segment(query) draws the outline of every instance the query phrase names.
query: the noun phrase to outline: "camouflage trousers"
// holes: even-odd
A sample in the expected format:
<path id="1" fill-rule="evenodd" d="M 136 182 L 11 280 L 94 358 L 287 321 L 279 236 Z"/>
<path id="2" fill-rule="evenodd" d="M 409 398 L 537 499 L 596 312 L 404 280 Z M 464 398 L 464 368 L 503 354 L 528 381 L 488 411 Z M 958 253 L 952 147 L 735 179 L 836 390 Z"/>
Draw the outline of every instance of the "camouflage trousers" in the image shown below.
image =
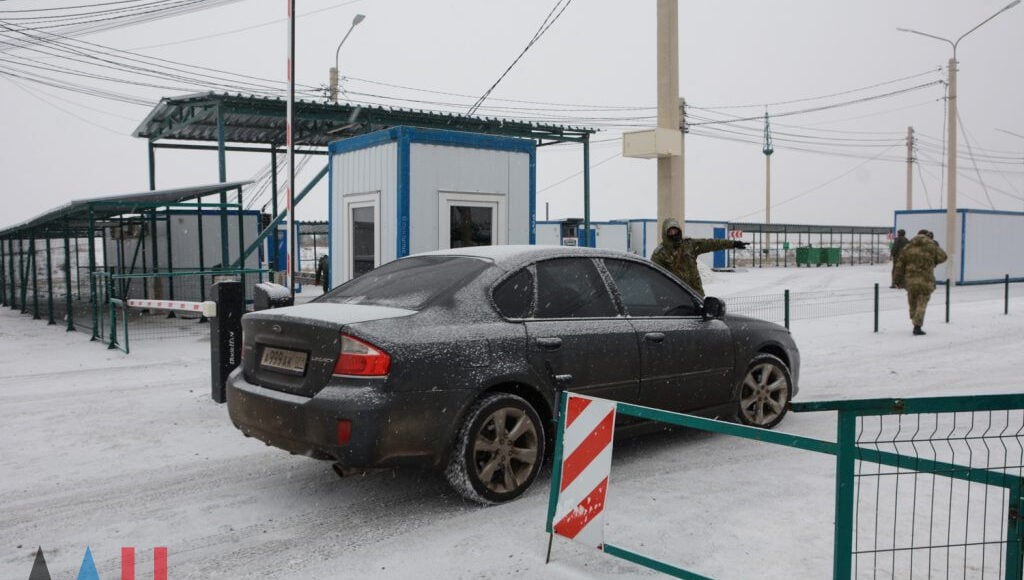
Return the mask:
<path id="1" fill-rule="evenodd" d="M 910 288 L 907 292 L 909 310 L 909 314 L 914 326 L 923 326 L 927 305 L 934 290 L 922 290 Z"/>

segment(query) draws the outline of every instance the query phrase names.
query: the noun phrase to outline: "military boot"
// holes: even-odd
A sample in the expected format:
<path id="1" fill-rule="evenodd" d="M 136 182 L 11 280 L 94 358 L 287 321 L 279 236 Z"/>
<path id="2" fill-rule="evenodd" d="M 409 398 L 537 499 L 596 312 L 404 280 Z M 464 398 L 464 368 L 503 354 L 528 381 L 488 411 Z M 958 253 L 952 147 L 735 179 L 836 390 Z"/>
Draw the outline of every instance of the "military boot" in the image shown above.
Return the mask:
<path id="1" fill-rule="evenodd" d="M 913 329 L 913 335 L 924 335 L 926 334 L 922 329 L 920 326 L 914 326 Z"/>

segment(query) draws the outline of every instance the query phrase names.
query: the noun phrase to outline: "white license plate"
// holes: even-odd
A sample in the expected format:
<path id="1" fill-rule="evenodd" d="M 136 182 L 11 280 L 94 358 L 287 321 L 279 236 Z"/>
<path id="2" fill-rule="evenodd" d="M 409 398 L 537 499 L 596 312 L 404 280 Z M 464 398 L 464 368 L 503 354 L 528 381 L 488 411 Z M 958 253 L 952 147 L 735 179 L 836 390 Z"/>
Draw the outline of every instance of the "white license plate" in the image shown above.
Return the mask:
<path id="1" fill-rule="evenodd" d="M 304 374 L 307 360 L 307 353 L 303 352 L 271 347 L 264 347 L 260 363 L 262 367 L 285 372 L 300 374 Z"/>

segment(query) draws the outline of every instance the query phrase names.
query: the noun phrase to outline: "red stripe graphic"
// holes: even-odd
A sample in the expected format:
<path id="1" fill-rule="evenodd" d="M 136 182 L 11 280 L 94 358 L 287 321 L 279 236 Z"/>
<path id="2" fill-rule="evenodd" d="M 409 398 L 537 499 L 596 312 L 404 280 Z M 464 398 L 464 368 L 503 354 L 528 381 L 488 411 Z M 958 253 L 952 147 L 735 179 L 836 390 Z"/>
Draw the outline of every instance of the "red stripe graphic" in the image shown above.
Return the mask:
<path id="1" fill-rule="evenodd" d="M 154 580 L 167 580 L 167 547 L 154 547 Z"/>
<path id="2" fill-rule="evenodd" d="M 554 526 L 555 533 L 573 540 L 585 526 L 603 511 L 606 495 L 608 479 L 606 476 L 602 481 L 579 505 Z"/>
<path id="3" fill-rule="evenodd" d="M 567 429 L 591 402 L 590 399 L 579 397 L 569 397 L 568 406 L 566 415 L 565 428 Z"/>
<path id="4" fill-rule="evenodd" d="M 133 547 L 122 547 L 121 552 L 121 576 L 122 580 L 135 580 L 135 551 Z"/>
<path id="5" fill-rule="evenodd" d="M 562 492 L 591 464 L 594 458 L 598 455 L 611 443 L 614 411 L 609 413 L 567 458 L 563 462 L 563 469 L 561 487 Z"/>

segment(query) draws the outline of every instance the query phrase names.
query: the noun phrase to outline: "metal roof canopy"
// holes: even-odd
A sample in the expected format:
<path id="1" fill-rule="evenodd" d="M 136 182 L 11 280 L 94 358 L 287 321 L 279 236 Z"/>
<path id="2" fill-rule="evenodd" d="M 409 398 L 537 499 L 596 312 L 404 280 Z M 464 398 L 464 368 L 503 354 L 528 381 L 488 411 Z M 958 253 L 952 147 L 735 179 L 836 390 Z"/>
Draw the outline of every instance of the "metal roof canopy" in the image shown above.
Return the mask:
<path id="1" fill-rule="evenodd" d="M 251 183 L 250 180 L 209 185 L 205 185 L 74 200 L 22 223 L 0 230 L 0 238 L 7 238 L 30 234 L 36 237 L 53 237 L 64 238 L 66 231 L 79 232 L 87 229 L 91 223 L 127 214 L 133 214 L 141 211 L 167 207 L 210 195 L 240 188 Z M 210 204 L 211 209 L 217 205 Z"/>
<path id="2" fill-rule="evenodd" d="M 844 226 L 789 224 L 767 224 L 755 222 L 728 222 L 729 229 L 742 231 L 746 233 L 767 233 L 792 234 L 803 233 L 826 234 L 859 234 L 880 235 L 892 232 L 894 228 L 885 226 Z"/>
<path id="3" fill-rule="evenodd" d="M 295 101 L 294 143 L 298 146 L 326 147 L 332 141 L 402 125 L 463 131 L 533 139 L 540 145 L 562 142 L 586 142 L 596 129 L 543 124 L 503 119 L 472 117 L 463 115 L 340 103 L 336 104 L 307 101 Z M 176 97 L 166 97 L 152 110 L 132 135 L 155 142 L 161 140 L 224 142 L 278 146 L 286 144 L 287 100 L 280 98 L 222 94 L 208 92 Z"/>

